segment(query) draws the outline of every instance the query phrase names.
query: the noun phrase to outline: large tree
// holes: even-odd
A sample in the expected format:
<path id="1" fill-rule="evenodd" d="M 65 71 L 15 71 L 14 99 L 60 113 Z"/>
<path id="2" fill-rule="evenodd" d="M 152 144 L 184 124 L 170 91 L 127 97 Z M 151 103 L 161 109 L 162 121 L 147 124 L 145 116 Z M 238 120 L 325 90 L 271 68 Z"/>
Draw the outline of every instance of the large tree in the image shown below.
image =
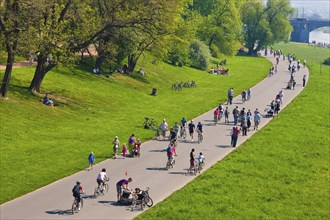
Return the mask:
<path id="1" fill-rule="evenodd" d="M 203 17 L 203 21 L 197 33 L 200 40 L 206 42 L 213 53 L 213 55 L 219 55 L 218 53 L 229 55 L 234 55 L 239 47 L 239 42 L 241 34 L 242 26 L 240 12 L 240 8 L 242 4 L 242 0 L 195 0 L 192 6 L 192 10 L 199 12 Z"/>
<path id="2" fill-rule="evenodd" d="M 24 0 L 5 0 L 0 3 L 0 32 L 1 46 L 6 49 L 7 55 L 7 59 L 5 73 L 2 81 L 1 88 L 1 96 L 6 97 L 10 81 L 15 55 L 18 52 L 20 44 L 22 44 L 29 41 L 27 31 L 32 14 L 33 10 L 33 5 L 30 1 Z"/>
<path id="3" fill-rule="evenodd" d="M 248 49 L 250 55 L 255 54 L 263 47 L 270 45 L 276 42 L 288 40 L 292 28 L 289 21 L 289 16 L 293 14 L 293 10 L 290 5 L 290 0 L 268 0 L 264 6 L 260 0 L 249 0 L 244 3 L 241 10 L 243 21 L 243 29 L 244 35 L 245 45 Z"/>

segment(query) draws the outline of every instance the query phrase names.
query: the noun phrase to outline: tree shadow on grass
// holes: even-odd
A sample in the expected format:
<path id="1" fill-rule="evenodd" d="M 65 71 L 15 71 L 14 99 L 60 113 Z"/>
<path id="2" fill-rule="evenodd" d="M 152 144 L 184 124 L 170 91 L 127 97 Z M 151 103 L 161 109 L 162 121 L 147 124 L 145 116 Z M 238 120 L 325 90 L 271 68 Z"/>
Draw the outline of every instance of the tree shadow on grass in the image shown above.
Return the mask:
<path id="1" fill-rule="evenodd" d="M 59 210 L 45 211 L 45 213 L 53 215 L 72 215 L 72 210 L 70 209 L 66 210 Z"/>
<path id="2" fill-rule="evenodd" d="M 147 76 L 142 76 L 142 75 L 135 73 L 131 73 L 133 74 L 128 75 L 129 77 L 134 79 L 138 81 L 146 84 L 150 84 L 150 83 L 146 77 Z"/>

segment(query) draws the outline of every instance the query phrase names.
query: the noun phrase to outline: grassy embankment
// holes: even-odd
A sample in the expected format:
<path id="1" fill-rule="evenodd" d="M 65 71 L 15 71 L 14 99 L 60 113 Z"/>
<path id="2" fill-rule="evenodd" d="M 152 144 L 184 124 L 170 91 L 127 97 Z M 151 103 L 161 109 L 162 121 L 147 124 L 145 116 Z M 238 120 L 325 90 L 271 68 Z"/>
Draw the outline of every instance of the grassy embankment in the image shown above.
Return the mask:
<path id="1" fill-rule="evenodd" d="M 330 213 L 329 160 L 330 156 L 329 145 L 329 81 L 330 70 L 329 66 L 322 66 L 320 71 L 320 62 L 329 56 L 329 49 L 321 48 L 314 48 L 299 44 L 278 44 L 275 48 L 280 48 L 287 53 L 294 53 L 300 61 L 306 58 L 311 75 L 304 91 L 268 125 L 246 142 L 236 151 L 211 168 L 185 187 L 151 209 L 140 215 L 135 219 L 330 219 Z"/>
<path id="2" fill-rule="evenodd" d="M 159 122 L 165 117 L 171 126 L 182 117 L 191 118 L 207 111 L 226 99 L 227 89 L 233 86 L 237 92 L 257 83 L 265 77 L 271 64 L 263 58 L 236 57 L 232 59 L 227 59 L 227 66 L 230 70 L 230 76 L 218 76 L 186 67 L 176 67 L 163 63 L 155 65 L 151 64 L 152 58 L 146 55 L 139 61 L 137 69 L 141 67 L 147 72 L 147 77 L 142 77 L 137 75 L 127 76 L 120 74 L 116 74 L 108 78 L 91 74 L 91 67 L 82 66 L 71 69 L 65 68 L 55 69 L 47 74 L 42 85 L 42 91 L 47 91 L 59 106 L 54 108 L 48 107 L 37 101 L 42 97 L 31 94 L 27 90 L 34 71 L 33 67 L 14 69 L 8 94 L 9 100 L 0 100 L 0 110 L 1 130 L 0 135 L 1 145 L 0 154 L 1 168 L 0 177 L 1 181 L 0 204 L 83 169 L 87 167 L 87 157 L 90 151 L 94 151 L 97 163 L 112 155 L 111 141 L 117 134 L 123 144 L 132 132 L 144 141 L 153 137 L 153 132 L 141 128 L 145 116 L 154 118 Z M 172 83 L 183 81 L 193 80 L 197 81 L 197 88 L 185 88 L 180 92 L 171 90 Z M 150 96 L 151 88 L 158 88 L 157 97 Z M 0 77 L 3 77 L 4 71 L 1 71 Z"/>

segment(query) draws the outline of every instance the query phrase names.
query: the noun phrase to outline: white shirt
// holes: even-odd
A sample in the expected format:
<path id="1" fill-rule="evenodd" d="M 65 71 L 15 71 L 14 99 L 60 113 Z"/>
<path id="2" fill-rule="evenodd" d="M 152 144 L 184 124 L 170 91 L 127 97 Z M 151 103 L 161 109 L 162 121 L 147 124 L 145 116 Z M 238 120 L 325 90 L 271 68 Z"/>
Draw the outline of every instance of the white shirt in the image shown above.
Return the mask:
<path id="1" fill-rule="evenodd" d="M 97 177 L 97 179 L 102 180 L 103 181 L 107 176 L 106 172 L 100 172 Z"/>
<path id="2" fill-rule="evenodd" d="M 202 163 L 203 163 L 205 157 L 203 155 L 199 154 L 198 159 L 199 162 Z"/>
<path id="3" fill-rule="evenodd" d="M 161 125 L 162 130 L 165 131 L 167 130 L 168 124 L 165 122 L 164 121 Z"/>

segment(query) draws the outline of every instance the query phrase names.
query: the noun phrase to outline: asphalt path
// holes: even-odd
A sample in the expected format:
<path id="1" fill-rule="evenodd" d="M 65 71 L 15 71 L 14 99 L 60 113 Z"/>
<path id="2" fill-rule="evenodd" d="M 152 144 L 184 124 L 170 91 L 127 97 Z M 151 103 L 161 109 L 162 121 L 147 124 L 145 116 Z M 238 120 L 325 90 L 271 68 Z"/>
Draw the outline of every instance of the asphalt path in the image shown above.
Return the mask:
<path id="1" fill-rule="evenodd" d="M 189 154 L 192 148 L 195 148 L 196 157 L 200 151 L 205 155 L 206 163 L 203 172 L 212 165 L 221 160 L 235 149 L 230 146 L 230 132 L 233 125 L 226 125 L 222 122 L 215 126 L 213 120 L 213 112 L 215 108 L 193 119 L 195 123 L 200 122 L 204 125 L 204 140 L 201 144 L 197 144 L 197 134 L 195 134 L 194 142 L 179 139 L 177 150 L 176 163 L 173 169 L 165 170 L 167 158 L 166 153 L 167 141 L 151 140 L 142 144 L 141 157 L 137 158 L 115 159 L 108 159 L 94 166 L 93 170 L 87 169 L 53 183 L 21 197 L 6 203 L 0 206 L 0 219 L 131 219 L 143 212 L 139 210 L 131 211 L 129 206 L 122 205 L 117 202 L 115 184 L 119 179 L 131 177 L 133 181 L 130 185 L 130 189 L 150 187 L 149 193 L 154 203 L 158 203 L 197 177 L 186 173 L 189 166 Z M 260 114 L 265 115 L 264 109 L 268 107 L 279 91 L 283 89 L 284 97 L 281 110 L 292 101 L 302 90 L 302 75 L 308 75 L 308 69 L 302 67 L 295 77 L 297 84 L 295 90 L 284 89 L 291 76 L 288 70 L 288 61 L 281 58 L 278 67 L 278 72 L 271 77 L 267 77 L 252 88 L 252 98 L 243 104 L 241 100 L 240 91 L 235 91 L 235 97 L 232 105 L 229 105 L 230 112 L 237 105 L 240 109 L 244 108 L 252 112 L 258 107 Z M 78 213 L 72 215 L 70 211 L 73 200 L 71 190 L 76 181 L 81 179 L 85 192 L 83 209 Z M 110 189 L 105 195 L 94 198 L 93 193 L 96 186 L 96 177 L 102 168 L 106 168 L 110 179 L 109 183 Z M 239 135 L 237 147 L 257 132 L 251 129 L 246 137 Z M 261 118 L 260 128 L 266 125 L 272 118 Z M 274 55 L 270 55 L 266 58 L 275 63 Z M 233 120 L 231 113 L 229 120 Z M 183 116 L 179 115 L 178 120 Z M 119 137 L 123 143 L 123 138 Z"/>

